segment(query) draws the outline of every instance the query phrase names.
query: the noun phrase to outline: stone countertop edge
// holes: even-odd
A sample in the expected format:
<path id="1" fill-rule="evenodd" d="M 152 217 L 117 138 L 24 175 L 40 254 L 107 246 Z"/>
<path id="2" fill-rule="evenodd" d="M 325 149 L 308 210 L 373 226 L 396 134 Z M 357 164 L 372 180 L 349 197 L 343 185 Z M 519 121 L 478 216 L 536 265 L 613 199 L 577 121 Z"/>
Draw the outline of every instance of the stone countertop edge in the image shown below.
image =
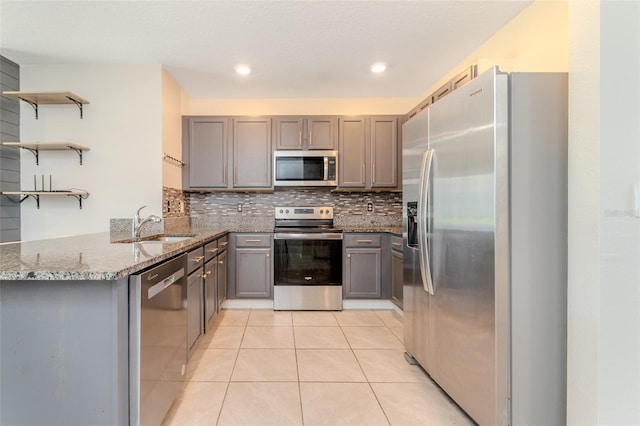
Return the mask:
<path id="1" fill-rule="evenodd" d="M 114 235 L 107 232 L 24 242 L 9 243 L 0 245 L 0 280 L 9 281 L 34 281 L 39 280 L 62 281 L 94 281 L 117 280 L 141 271 L 158 263 L 186 252 L 229 233 L 273 233 L 273 227 L 242 227 L 198 228 L 190 227 L 173 230 L 170 234 L 196 234 L 196 236 L 183 241 L 171 243 L 114 243 Z M 384 232 L 399 236 L 403 235 L 401 227 L 359 227 L 349 226 L 343 228 L 343 232 L 362 233 L 379 233 Z M 128 235 L 122 235 L 123 240 Z"/>
<path id="2" fill-rule="evenodd" d="M 133 243 L 113 243 L 111 234 L 107 232 L 94 234 L 88 234 L 0 245 L 0 281 L 34 281 L 38 280 L 63 281 L 107 281 L 120 279 L 195 248 L 231 232 L 228 228 L 205 229 L 201 228 L 189 228 L 170 234 L 196 234 L 195 236 L 184 241 L 169 243 L 147 243 L 143 242 Z"/>

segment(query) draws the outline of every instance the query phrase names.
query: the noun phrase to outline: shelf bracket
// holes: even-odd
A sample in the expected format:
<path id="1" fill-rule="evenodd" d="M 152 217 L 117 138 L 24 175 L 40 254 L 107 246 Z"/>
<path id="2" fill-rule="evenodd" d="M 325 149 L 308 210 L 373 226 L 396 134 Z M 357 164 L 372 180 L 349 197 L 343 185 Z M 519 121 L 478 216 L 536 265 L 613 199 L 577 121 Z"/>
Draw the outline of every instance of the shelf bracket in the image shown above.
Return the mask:
<path id="1" fill-rule="evenodd" d="M 82 120 L 83 116 L 83 104 L 75 99 L 69 96 L 66 96 L 66 98 L 78 106 L 80 113 L 80 117 Z"/>
<path id="2" fill-rule="evenodd" d="M 21 97 L 17 98 L 19 99 L 30 105 L 31 105 L 35 112 L 35 118 L 37 121 L 38 117 L 38 105 L 37 103 L 26 99 Z"/>
<path id="3" fill-rule="evenodd" d="M 84 196 L 80 194 L 68 194 L 68 196 L 73 197 L 77 199 L 79 203 L 79 208 L 82 209 L 82 200 L 87 198 L 89 196 Z"/>
<path id="4" fill-rule="evenodd" d="M 27 147 L 22 146 L 21 148 L 26 150 L 32 153 L 35 157 L 36 161 L 36 165 L 39 165 L 39 151 L 40 150 Z"/>
<path id="5" fill-rule="evenodd" d="M 80 165 L 84 164 L 83 163 L 83 150 L 72 146 L 68 146 L 69 149 L 75 151 L 79 156 Z"/>
<path id="6" fill-rule="evenodd" d="M 36 202 L 37 209 L 41 208 L 40 207 L 40 196 L 37 194 L 27 194 L 20 198 L 21 199 L 17 202 L 21 204 L 24 201 L 29 198 L 33 198 Z M 14 200 L 12 200 L 7 196 L 12 202 Z"/>

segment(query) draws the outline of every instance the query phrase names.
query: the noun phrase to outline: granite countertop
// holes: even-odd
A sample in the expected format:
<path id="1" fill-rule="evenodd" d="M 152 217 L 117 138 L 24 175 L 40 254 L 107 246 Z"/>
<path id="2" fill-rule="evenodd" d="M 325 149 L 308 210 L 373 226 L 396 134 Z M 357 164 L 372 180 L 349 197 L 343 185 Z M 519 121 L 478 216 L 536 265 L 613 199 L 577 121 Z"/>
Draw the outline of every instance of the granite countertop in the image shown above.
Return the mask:
<path id="1" fill-rule="evenodd" d="M 366 227 L 360 226 L 343 226 L 342 228 L 343 232 L 362 233 L 389 233 L 398 236 L 402 236 L 402 226 L 370 226 Z"/>
<path id="2" fill-rule="evenodd" d="M 256 232 L 269 233 L 273 232 L 273 226 L 262 226 L 253 225 L 245 227 L 240 226 L 207 228 L 183 227 L 166 233 L 174 235 L 195 234 L 192 238 L 177 242 L 155 242 L 115 243 L 111 241 L 128 238 L 129 234 L 99 233 L 4 244 L 0 244 L 0 280 L 116 280 L 137 272 L 164 260 L 187 251 L 230 232 Z M 385 232 L 401 236 L 403 228 L 390 226 L 343 226 L 343 232 Z"/>
<path id="3" fill-rule="evenodd" d="M 5 244 L 0 245 L 0 280 L 116 280 L 122 278 L 186 251 L 229 232 L 228 228 L 188 228 L 171 234 L 195 234 L 193 238 L 173 243 L 150 242 L 122 243 L 113 243 L 114 235 L 108 232 Z"/>

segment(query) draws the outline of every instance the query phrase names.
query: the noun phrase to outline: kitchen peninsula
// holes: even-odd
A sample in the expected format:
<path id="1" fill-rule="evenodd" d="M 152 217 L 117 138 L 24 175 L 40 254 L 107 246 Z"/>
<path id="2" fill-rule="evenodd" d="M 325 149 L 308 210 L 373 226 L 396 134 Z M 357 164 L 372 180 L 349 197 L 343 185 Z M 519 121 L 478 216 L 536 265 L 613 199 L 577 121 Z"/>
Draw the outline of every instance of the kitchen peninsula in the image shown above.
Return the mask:
<path id="1" fill-rule="evenodd" d="M 176 256 L 226 233 L 227 228 L 213 229 L 188 229 L 194 237 L 175 243 L 112 243 L 110 232 L 0 245 L 0 392 L 0 424 L 39 424 L 58 425 L 81 424 L 129 424 L 129 275 Z"/>
<path id="2" fill-rule="evenodd" d="M 184 227 L 174 230 L 172 234 L 194 235 L 182 241 L 167 243 L 155 242 L 113 243 L 114 236 L 108 232 L 0 245 L 0 403 L 0 424 L 40 424 L 57 425 L 80 424 L 129 424 L 130 408 L 130 345 L 129 276 L 187 252 L 233 232 L 256 233 L 270 233 L 274 228 L 254 225 L 250 227 Z M 345 227 L 344 232 L 400 233 L 398 227 Z"/>

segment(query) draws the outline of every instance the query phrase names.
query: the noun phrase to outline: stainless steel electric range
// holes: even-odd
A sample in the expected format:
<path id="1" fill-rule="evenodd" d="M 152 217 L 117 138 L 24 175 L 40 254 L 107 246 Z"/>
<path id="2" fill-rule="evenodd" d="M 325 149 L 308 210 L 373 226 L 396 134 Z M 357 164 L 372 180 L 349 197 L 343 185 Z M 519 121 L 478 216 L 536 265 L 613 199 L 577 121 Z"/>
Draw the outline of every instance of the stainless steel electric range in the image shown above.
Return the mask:
<path id="1" fill-rule="evenodd" d="M 275 207 L 274 262 L 274 310 L 342 310 L 342 230 L 333 227 L 333 207 L 322 206 L 310 207 L 288 207 Z"/>

